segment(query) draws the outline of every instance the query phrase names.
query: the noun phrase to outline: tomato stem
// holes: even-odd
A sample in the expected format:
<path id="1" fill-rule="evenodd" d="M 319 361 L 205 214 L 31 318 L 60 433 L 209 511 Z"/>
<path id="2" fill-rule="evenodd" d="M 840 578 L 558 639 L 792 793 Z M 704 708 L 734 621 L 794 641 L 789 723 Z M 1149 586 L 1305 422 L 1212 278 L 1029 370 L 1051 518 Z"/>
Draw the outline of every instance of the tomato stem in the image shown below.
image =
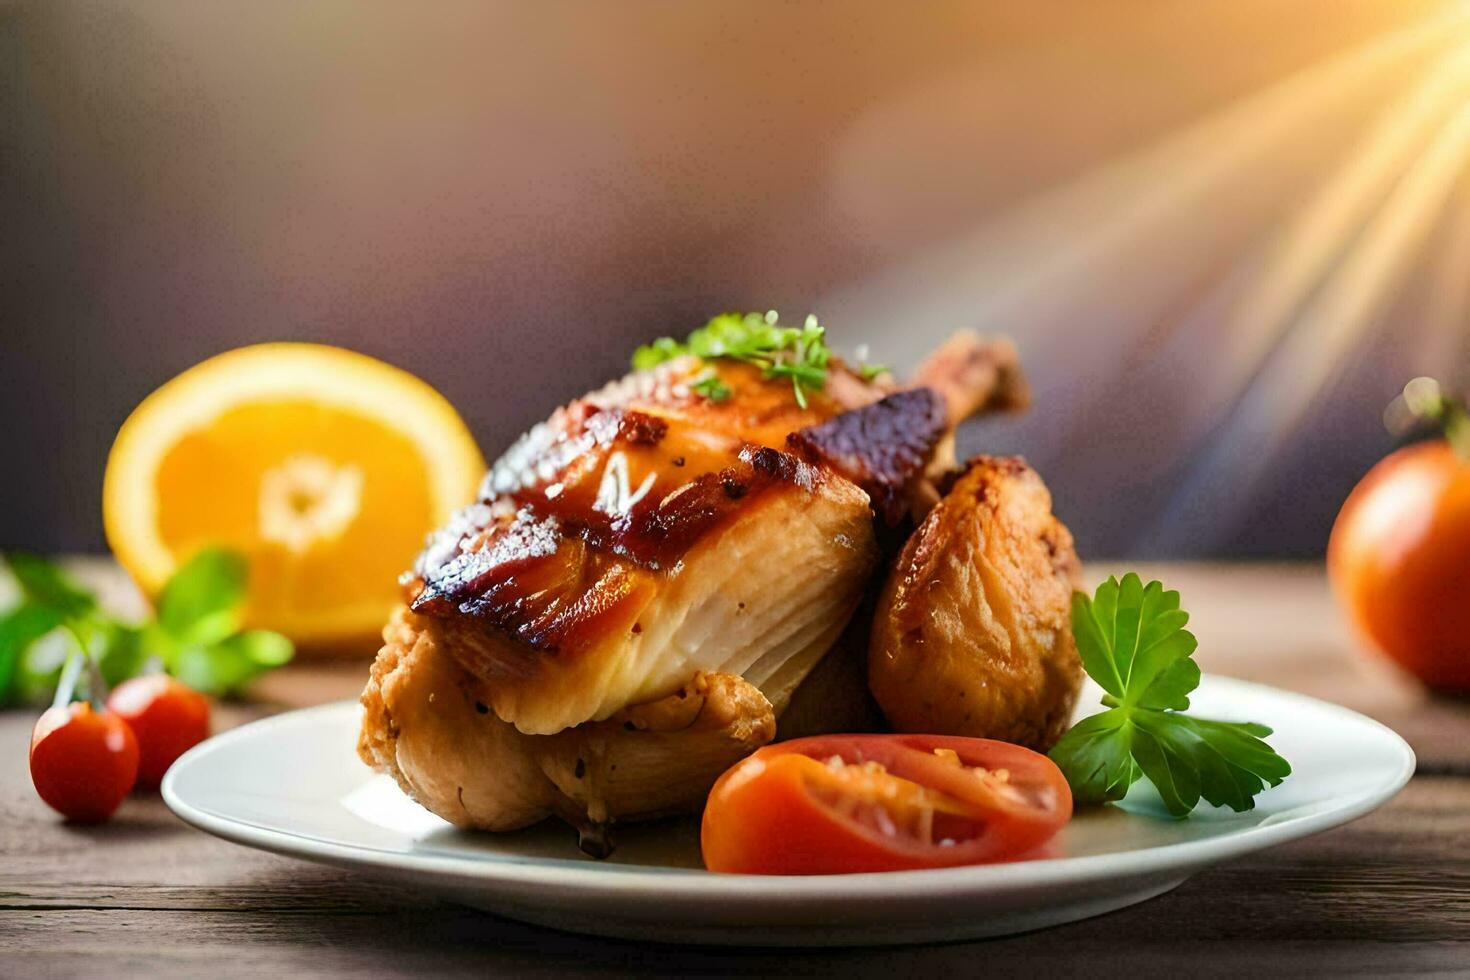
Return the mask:
<path id="1" fill-rule="evenodd" d="M 1470 463 L 1470 411 L 1463 400 L 1446 393 L 1435 379 L 1422 376 L 1409 382 L 1401 395 L 1389 409 L 1390 428 L 1403 429 L 1392 421 L 1395 415 L 1407 414 L 1412 421 L 1427 421 L 1439 428 L 1455 453 L 1463 462 Z"/>
<path id="2" fill-rule="evenodd" d="M 83 665 L 84 654 L 79 647 L 69 652 L 63 667 L 53 699 L 52 707 L 64 707 L 71 703 L 73 694 Z"/>
<path id="3" fill-rule="evenodd" d="M 63 668 L 63 675 L 59 680 L 53 704 L 63 706 L 74 700 L 75 688 L 81 670 L 84 666 L 88 672 L 88 689 L 89 699 L 97 709 L 102 710 L 108 695 L 108 685 L 102 673 L 97 657 L 93 655 L 89 640 L 90 631 L 84 626 L 73 623 L 66 623 L 63 628 L 72 638 L 74 646 Z"/>
<path id="4" fill-rule="evenodd" d="M 1454 409 L 1446 420 L 1445 429 L 1447 440 L 1458 457 L 1465 463 L 1470 464 L 1470 415 L 1462 404 L 1456 403 Z"/>

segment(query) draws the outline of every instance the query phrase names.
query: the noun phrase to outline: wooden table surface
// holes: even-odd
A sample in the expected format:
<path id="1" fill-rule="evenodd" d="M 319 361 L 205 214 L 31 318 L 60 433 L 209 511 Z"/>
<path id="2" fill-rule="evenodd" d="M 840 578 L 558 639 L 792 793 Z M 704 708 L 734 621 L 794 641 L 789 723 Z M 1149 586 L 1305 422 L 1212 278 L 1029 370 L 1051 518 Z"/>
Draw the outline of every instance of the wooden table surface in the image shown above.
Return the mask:
<path id="1" fill-rule="evenodd" d="M 437 976 L 662 974 L 901 976 L 1007 974 L 1146 975 L 1167 972 L 1219 975 L 1330 973 L 1385 975 L 1430 972 L 1470 974 L 1470 705 L 1427 698 L 1384 666 L 1359 654 L 1332 605 L 1320 568 L 1313 566 L 1172 566 L 1147 569 L 1182 591 L 1206 670 L 1270 683 L 1338 702 L 1379 719 L 1404 734 L 1419 755 L 1419 774 L 1383 809 L 1343 828 L 1203 872 L 1172 892 L 1132 908 L 1076 924 L 1005 939 L 931 947 L 816 951 L 680 947 L 585 938 L 503 920 L 352 874 L 235 846 L 183 826 L 155 796 L 130 799 L 107 826 L 81 827 L 63 824 L 33 795 L 25 760 L 33 712 L 0 713 L 0 976 Z M 289 667 L 262 683 L 254 703 L 220 710 L 221 726 L 293 705 L 356 695 L 365 664 Z M 115 583 L 110 569 L 93 565 L 82 570 L 96 581 Z"/>

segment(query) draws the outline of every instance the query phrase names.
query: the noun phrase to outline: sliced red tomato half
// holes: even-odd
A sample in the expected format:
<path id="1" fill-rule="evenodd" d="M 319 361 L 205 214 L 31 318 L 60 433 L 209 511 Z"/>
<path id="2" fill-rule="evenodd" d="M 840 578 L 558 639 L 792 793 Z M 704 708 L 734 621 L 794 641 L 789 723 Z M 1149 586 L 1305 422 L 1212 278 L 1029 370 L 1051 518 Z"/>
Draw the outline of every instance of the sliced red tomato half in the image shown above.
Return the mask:
<path id="1" fill-rule="evenodd" d="M 1070 819 L 1073 797 L 1059 768 L 1044 755 L 1009 743 L 975 738 L 902 734 L 817 736 L 766 746 L 728 770 L 712 787 L 702 821 L 702 849 L 706 866 L 712 871 L 759 874 L 828 874 L 929 868 L 1015 860 L 1048 841 Z"/>

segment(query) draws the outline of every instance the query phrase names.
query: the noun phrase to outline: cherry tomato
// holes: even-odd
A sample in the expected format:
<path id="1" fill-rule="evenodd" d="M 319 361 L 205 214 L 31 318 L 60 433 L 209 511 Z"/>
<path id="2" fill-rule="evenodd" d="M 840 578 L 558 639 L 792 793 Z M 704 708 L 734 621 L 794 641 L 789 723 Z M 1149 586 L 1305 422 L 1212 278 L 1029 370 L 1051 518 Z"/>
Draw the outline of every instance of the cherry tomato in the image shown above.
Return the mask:
<path id="1" fill-rule="evenodd" d="M 1328 569 L 1339 600 L 1370 644 L 1436 689 L 1470 694 L 1470 466 L 1457 457 L 1447 442 L 1440 440 L 1413 445 L 1390 455 L 1373 468 L 1347 499 L 1333 528 L 1328 549 Z"/>
<path id="2" fill-rule="evenodd" d="M 138 774 L 139 748 L 132 731 L 122 719 L 109 712 L 96 713 L 89 702 L 78 702 L 49 708 L 34 727 L 29 759 L 32 779 L 38 793 L 47 804 L 73 821 L 100 822 L 108 819 L 131 790 Z"/>
<path id="3" fill-rule="evenodd" d="M 122 683 L 113 691 L 107 702 L 109 710 L 127 722 L 137 739 L 140 753 L 138 784 L 139 788 L 156 788 L 173 762 L 187 750 L 208 737 L 210 709 L 208 700 L 204 696 L 167 675 L 158 674 L 133 678 Z"/>
<path id="4" fill-rule="evenodd" d="M 1051 838 L 1072 814 L 1072 797 L 1065 778 L 1051 759 L 1023 747 L 987 739 L 922 735 L 834 735 L 799 739 L 764 747 L 731 768 L 716 783 L 709 796 L 702 823 L 702 849 L 706 866 L 713 871 L 765 874 L 824 874 L 928 868 L 1011 860 L 1024 856 Z"/>

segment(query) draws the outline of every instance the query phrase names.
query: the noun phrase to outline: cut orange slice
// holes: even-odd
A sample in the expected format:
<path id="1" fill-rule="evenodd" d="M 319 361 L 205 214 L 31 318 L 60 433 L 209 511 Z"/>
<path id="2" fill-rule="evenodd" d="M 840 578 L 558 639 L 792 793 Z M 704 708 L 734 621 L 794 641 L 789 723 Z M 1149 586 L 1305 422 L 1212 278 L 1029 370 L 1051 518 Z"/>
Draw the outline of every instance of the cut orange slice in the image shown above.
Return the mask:
<path id="1" fill-rule="evenodd" d="M 486 463 L 463 421 L 448 402 L 422 380 L 355 351 L 311 344 L 277 343 L 237 349 L 209 359 L 166 383 L 141 403 L 121 428 L 108 458 L 103 492 L 105 533 L 117 558 L 148 594 L 155 596 L 175 569 L 202 547 L 219 544 L 245 553 L 250 565 L 249 625 L 280 630 L 306 646 L 332 647 L 369 637 L 381 628 L 398 596 L 397 578 L 411 563 L 429 533 L 473 497 Z"/>

